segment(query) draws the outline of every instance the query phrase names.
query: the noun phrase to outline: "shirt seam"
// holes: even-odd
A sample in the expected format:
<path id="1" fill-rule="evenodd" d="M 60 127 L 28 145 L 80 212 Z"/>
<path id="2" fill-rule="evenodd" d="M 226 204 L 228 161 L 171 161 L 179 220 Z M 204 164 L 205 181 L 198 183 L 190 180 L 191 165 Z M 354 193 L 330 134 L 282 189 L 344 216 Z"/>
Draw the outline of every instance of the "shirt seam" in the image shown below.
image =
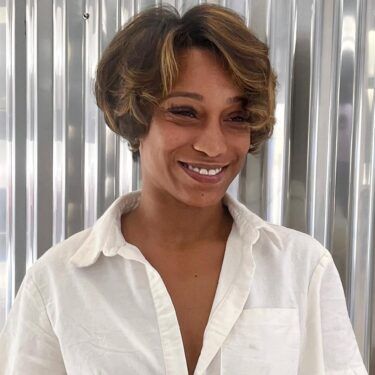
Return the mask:
<path id="1" fill-rule="evenodd" d="M 49 324 L 50 325 L 53 332 L 57 339 L 57 336 L 52 324 L 50 317 L 48 313 L 44 299 L 36 282 L 33 278 L 32 274 L 30 272 L 30 280 L 37 292 L 40 297 L 41 301 L 42 301 L 43 309 L 47 317 Z"/>
<path id="2" fill-rule="evenodd" d="M 319 259 L 319 260 L 310 276 L 309 282 L 307 290 L 307 294 L 309 293 L 312 279 L 314 278 L 314 276 L 318 269 L 322 264 L 322 260 L 327 257 L 331 258 L 330 261 L 334 260 L 333 259 L 330 253 L 327 249 L 323 249 L 325 250 L 323 254 Z M 327 263 L 324 267 L 325 270 L 329 263 Z"/>
<path id="3" fill-rule="evenodd" d="M 30 271 L 30 280 L 31 282 L 34 286 L 36 290 L 39 295 L 42 302 L 44 312 L 45 312 L 47 318 L 53 334 L 55 337 L 57 341 L 59 346 L 58 349 L 60 353 L 63 365 L 66 374 L 66 368 L 65 361 L 61 347 L 60 340 L 56 333 L 47 310 L 45 302 L 42 294 L 36 282 L 33 278 L 33 277 Z"/>

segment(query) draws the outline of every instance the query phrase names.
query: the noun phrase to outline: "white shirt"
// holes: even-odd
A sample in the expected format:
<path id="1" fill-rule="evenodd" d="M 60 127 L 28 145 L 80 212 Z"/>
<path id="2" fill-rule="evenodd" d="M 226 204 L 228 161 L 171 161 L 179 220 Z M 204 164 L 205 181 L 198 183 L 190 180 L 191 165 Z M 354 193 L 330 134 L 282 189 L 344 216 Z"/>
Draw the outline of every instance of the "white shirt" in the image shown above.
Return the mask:
<path id="1" fill-rule="evenodd" d="M 93 226 L 74 235 L 48 250 L 27 272 L 0 338 L 0 374 L 13 375 L 90 375 L 131 375 L 187 375 L 187 368 L 182 340 L 174 307 L 161 277 L 136 247 L 126 242 L 121 231 L 121 213 L 130 211 L 138 204 L 140 193 L 134 192 L 117 199 Z M 195 374 L 201 375 L 367 375 L 348 315 L 343 289 L 338 272 L 329 251 L 308 235 L 291 229 L 267 223 L 227 194 L 224 199 L 234 221 L 227 243 L 218 285 Z"/>

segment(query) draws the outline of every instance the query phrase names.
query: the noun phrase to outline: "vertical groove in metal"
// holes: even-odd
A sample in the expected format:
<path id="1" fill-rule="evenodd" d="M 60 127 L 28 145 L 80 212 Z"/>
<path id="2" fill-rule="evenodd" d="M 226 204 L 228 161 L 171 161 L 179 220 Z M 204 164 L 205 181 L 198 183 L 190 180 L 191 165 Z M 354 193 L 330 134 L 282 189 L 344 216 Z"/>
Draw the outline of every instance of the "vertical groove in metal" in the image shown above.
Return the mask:
<path id="1" fill-rule="evenodd" d="M 327 159 L 331 162 L 331 167 L 327 168 L 326 179 L 326 186 L 325 193 L 327 196 L 327 201 L 325 213 L 325 217 L 328 221 L 325 226 L 326 235 L 322 244 L 329 249 L 333 248 L 333 226 L 335 203 L 336 178 L 337 164 L 337 140 L 339 116 L 338 115 L 339 92 L 340 82 L 339 77 L 342 61 L 340 33 L 341 35 L 342 4 L 342 0 L 334 1 L 332 12 L 332 31 L 331 36 L 332 45 L 331 49 L 332 53 L 331 58 L 331 78 L 329 82 L 329 104 L 327 117 L 329 122 L 329 135 L 328 154 Z"/>
<path id="2" fill-rule="evenodd" d="M 337 14 L 336 6 L 319 0 L 315 0 L 314 5 L 311 38 L 310 98 L 309 111 L 308 144 L 307 185 L 307 231 L 329 249 L 331 244 L 332 219 L 333 205 L 332 189 L 335 185 L 334 167 L 336 159 L 335 146 L 335 110 L 336 106 L 332 106 L 332 94 L 336 93 L 337 80 L 336 76 L 337 52 L 337 36 L 337 21 L 327 23 L 327 12 L 335 21 Z M 327 35 L 324 39 L 323 34 Z"/>
<path id="3" fill-rule="evenodd" d="M 51 19 L 52 5 L 50 1 L 46 0 L 33 1 L 29 0 L 26 3 L 26 31 L 28 36 L 27 41 L 27 68 L 26 75 L 27 115 L 26 120 L 27 136 L 26 159 L 26 196 L 27 202 L 26 216 L 27 220 L 26 231 L 26 267 L 31 266 L 39 256 L 51 246 L 52 240 L 52 141 L 52 129 L 51 125 L 52 109 L 52 41 L 50 36 L 52 32 L 52 23 Z M 43 221 L 43 227 L 39 224 Z"/>
<path id="4" fill-rule="evenodd" d="M 369 343 L 364 349 L 366 365 L 369 362 L 368 368 L 374 371 L 375 367 L 375 356 L 371 354 L 375 352 L 375 296 L 374 298 L 375 290 L 374 264 L 375 250 L 375 6 L 374 2 L 368 1 L 367 3 L 368 9 L 366 10 L 367 16 L 367 39 L 368 45 L 366 46 L 367 56 L 367 67 L 366 71 L 367 79 L 367 98 L 368 103 L 367 112 L 368 124 L 370 132 L 369 138 L 370 142 L 369 147 L 369 171 L 368 175 L 369 195 L 369 212 L 370 216 L 367 229 L 369 236 L 367 251 L 368 256 L 367 261 L 371 268 L 369 280 L 371 289 L 369 310 L 367 315 L 369 320 L 369 328 L 367 332 L 367 337 L 366 344 Z"/>
<path id="5" fill-rule="evenodd" d="M 375 291 L 374 263 L 375 239 L 375 6 L 374 2 L 368 1 L 367 5 L 368 9 L 366 10 L 368 27 L 367 32 L 367 44 L 366 48 L 367 54 L 367 68 L 366 72 L 368 81 L 367 86 L 367 94 L 368 108 L 367 110 L 368 124 L 370 131 L 369 139 L 371 139 L 369 155 L 369 172 L 368 176 L 369 192 L 369 209 L 370 217 L 367 229 L 369 234 L 368 253 L 368 262 L 371 267 L 370 283 L 371 289 L 371 304 L 368 313 L 370 329 L 368 331 L 368 341 L 371 343 L 365 349 L 365 356 L 366 362 L 371 364 L 369 367 L 373 372 L 375 368 L 375 359 L 373 354 L 375 351 Z"/>
<path id="6" fill-rule="evenodd" d="M 264 213 L 264 217 L 269 221 L 276 224 L 284 224 L 286 217 L 286 210 L 288 201 L 288 197 L 290 154 L 290 129 L 291 107 L 291 82 L 293 79 L 293 72 L 296 32 L 296 9 L 294 0 L 290 0 L 286 3 L 278 2 L 274 0 L 270 0 L 267 21 L 267 33 L 271 62 L 278 76 L 280 85 L 277 91 L 276 122 L 273 136 L 266 145 L 265 152 L 264 184 L 265 188 Z"/>
<path id="7" fill-rule="evenodd" d="M 66 113 L 67 109 L 66 104 L 66 0 L 54 0 L 53 21 L 53 61 L 54 65 L 53 82 L 53 135 L 54 139 L 53 144 L 53 238 L 53 244 L 61 242 L 65 237 L 66 228 L 65 223 L 66 219 L 65 215 L 66 193 L 65 189 L 66 181 L 66 134 L 67 130 L 66 117 Z"/>
<path id="8" fill-rule="evenodd" d="M 351 266 L 347 264 L 350 259 L 349 250 L 350 252 L 349 236 L 350 226 L 348 218 L 348 210 L 351 198 L 350 191 L 352 187 L 352 182 L 350 176 L 351 145 L 352 141 L 354 123 L 353 114 L 353 95 L 355 82 L 354 78 L 356 54 L 356 38 L 357 20 L 355 4 L 349 1 L 344 0 L 343 3 L 341 25 L 342 23 L 340 49 L 341 60 L 339 77 L 340 83 L 338 97 L 337 146 L 335 202 L 333 226 L 333 243 L 331 251 L 342 279 L 344 287 L 347 292 L 347 301 L 350 309 L 350 289 L 347 288 L 350 280 L 350 270 Z"/>
<path id="9" fill-rule="evenodd" d="M 4 58 L 3 85 L 3 96 L 0 104 L 5 126 L 0 129 L 6 131 L 1 137 L 5 140 L 6 163 L 4 184 L 2 188 L 3 200 L 0 204 L 0 208 L 5 216 L 0 254 L 6 262 L 1 266 L 4 271 L 0 295 L 0 315 L 3 311 L 6 316 L 13 302 L 15 294 L 21 283 L 25 272 L 26 226 L 26 220 L 25 216 L 26 204 L 25 190 L 26 180 L 25 172 L 26 168 L 25 152 L 26 146 L 26 95 L 25 91 L 26 71 L 26 8 L 24 3 L 4 0 L 2 11 L 2 19 L 4 30 L 2 42 L 6 42 L 0 47 L 5 53 L 0 55 Z"/>
<path id="10" fill-rule="evenodd" d="M 37 53 L 38 49 L 37 36 L 37 5 L 36 0 L 26 0 L 27 17 L 26 20 L 28 42 L 27 45 L 27 78 L 26 82 L 27 102 L 27 137 L 26 160 L 27 161 L 26 170 L 27 181 L 26 184 L 27 206 L 26 217 L 27 217 L 26 246 L 26 267 L 28 268 L 34 263 L 37 258 L 37 211 L 38 201 L 37 188 L 38 164 L 37 160 L 38 144 L 38 97 L 37 82 L 38 78 L 37 65 Z"/>
<path id="11" fill-rule="evenodd" d="M 99 115 L 97 106 L 93 96 L 93 85 L 95 77 L 95 69 L 98 61 L 99 51 L 99 25 L 100 13 L 99 0 L 86 0 L 85 7 L 84 30 L 84 93 L 84 168 L 84 227 L 87 228 L 93 225 L 97 217 L 99 182 L 98 178 L 99 162 L 99 146 L 102 141 L 99 137 Z"/>
<path id="12" fill-rule="evenodd" d="M 349 264 L 350 268 L 349 273 L 349 297 L 350 315 L 354 325 L 358 341 L 362 352 L 365 352 L 365 362 L 369 361 L 369 349 L 370 340 L 368 333 L 370 325 L 368 313 L 371 305 L 371 279 L 372 265 L 369 261 L 373 254 L 372 242 L 373 230 L 368 226 L 368 222 L 373 222 L 373 213 L 371 209 L 371 190 L 369 174 L 371 165 L 369 155 L 374 152 L 371 141 L 373 137 L 374 127 L 371 128 L 371 121 L 367 118 L 368 108 L 367 94 L 369 87 L 369 77 L 366 72 L 366 37 L 368 25 L 367 18 L 367 0 L 360 0 L 357 4 L 356 14 L 357 28 L 355 64 L 353 125 L 351 172 L 352 189 L 350 189 L 350 203 L 348 219 L 350 227 L 349 234 L 349 250 L 350 259 Z"/>
<path id="13" fill-rule="evenodd" d="M 66 231 L 65 236 L 68 237 L 84 228 L 84 150 L 82 146 L 84 141 L 84 83 L 83 74 L 84 60 L 83 56 L 84 46 L 84 24 L 83 14 L 85 9 L 83 0 L 77 0 L 73 2 L 66 1 L 67 31 L 67 42 L 68 56 L 66 70 L 66 104 L 67 106 L 66 119 L 67 128 L 66 139 Z"/>
<path id="14" fill-rule="evenodd" d="M 6 318 L 13 301 L 15 290 L 15 217 L 15 156 L 16 152 L 15 145 L 15 105 L 14 101 L 15 71 L 15 47 L 14 43 L 15 37 L 15 11 L 12 0 L 9 0 L 1 3 L 2 8 L 5 12 L 1 27 L 5 32 L 5 47 L 2 56 L 5 60 L 2 65 L 5 67 L 5 71 L 1 71 L 1 77 L 4 77 L 4 84 L 1 88 L 1 119 L 4 120 L 5 128 L 5 133 L 1 132 L 0 142 L 4 144 L 5 154 L 1 161 L 1 169 L 4 173 L 3 177 L 0 181 L 2 203 L 5 207 L 1 207 L 2 214 L 1 220 L 3 224 L 1 230 L 2 240 L 0 244 L 0 253 L 2 261 L 0 263 L 0 326 L 2 326 Z"/>
<path id="15" fill-rule="evenodd" d="M 348 214 L 348 242 L 349 246 L 348 259 L 349 259 L 347 272 L 348 276 L 346 288 L 348 297 L 349 312 L 352 320 L 356 312 L 357 307 L 354 303 L 354 294 L 356 279 L 355 268 L 356 270 L 358 259 L 358 249 L 359 235 L 358 231 L 359 219 L 356 215 L 358 212 L 358 193 L 360 172 L 360 151 L 358 142 L 360 138 L 362 129 L 361 117 L 362 113 L 362 102 L 359 96 L 361 94 L 358 86 L 361 80 L 361 74 L 363 61 L 359 53 L 359 44 L 361 41 L 361 24 L 360 15 L 357 6 L 362 4 L 362 0 L 359 1 L 352 18 L 355 20 L 355 29 L 353 49 L 353 70 L 352 125 L 351 139 L 350 162 L 350 171 L 349 176 L 350 180 Z M 359 109 L 355 108 L 359 105 Z"/>
<path id="16" fill-rule="evenodd" d="M 315 0 L 313 3 L 314 5 L 311 38 L 310 88 L 309 118 L 308 129 L 308 143 L 307 186 L 307 210 L 308 214 L 307 223 L 308 232 L 312 235 L 316 235 L 315 224 L 316 226 L 316 203 L 317 193 L 316 188 L 317 184 L 318 162 L 318 148 L 319 144 L 318 140 L 319 124 L 319 114 L 318 110 L 319 104 L 320 82 L 320 57 L 322 53 L 322 18 L 323 6 L 321 0 Z"/>

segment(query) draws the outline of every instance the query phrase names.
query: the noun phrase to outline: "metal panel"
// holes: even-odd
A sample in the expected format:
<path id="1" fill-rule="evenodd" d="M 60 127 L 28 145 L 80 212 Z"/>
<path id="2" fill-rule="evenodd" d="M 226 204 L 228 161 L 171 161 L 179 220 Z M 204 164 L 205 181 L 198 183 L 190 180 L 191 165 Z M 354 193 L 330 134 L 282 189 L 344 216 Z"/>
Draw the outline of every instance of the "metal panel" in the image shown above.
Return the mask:
<path id="1" fill-rule="evenodd" d="M 276 123 L 273 136 L 258 156 L 249 155 L 244 169 L 228 189 L 253 211 L 271 222 L 284 225 L 310 234 L 331 251 L 342 279 L 347 299 L 348 309 L 364 360 L 371 373 L 375 368 L 371 354 L 374 349 L 371 338 L 375 338 L 373 257 L 375 216 L 375 112 L 374 108 L 375 64 L 375 3 L 370 0 L 287 0 L 282 2 L 275 0 L 165 0 L 182 12 L 199 3 L 208 2 L 224 5 L 242 14 L 255 34 L 269 45 L 272 64 L 278 76 Z M 0 128 L 0 240 L 0 326 L 4 320 L 24 274 L 26 265 L 32 264 L 48 247 L 93 224 L 117 196 L 139 188 L 141 184 L 139 161 L 128 149 L 127 142 L 118 137 L 105 126 L 102 113 L 97 109 L 93 92 L 96 64 L 103 50 L 118 29 L 133 15 L 160 0 L 26 0 L 20 1 L 0 0 L 0 48 L 6 52 L 0 55 L 0 122 L 5 125 Z M 23 26 L 26 19 L 27 45 Z"/>
<path id="2" fill-rule="evenodd" d="M 331 228 L 333 207 L 332 202 L 333 198 L 332 194 L 335 184 L 335 135 L 335 106 L 330 105 L 337 90 L 336 84 L 337 78 L 333 64 L 336 64 L 337 56 L 337 50 L 332 28 L 332 22 L 327 22 L 337 15 L 337 6 L 340 2 L 332 3 L 319 0 L 314 3 L 311 37 L 310 101 L 309 106 L 308 149 L 307 162 L 307 182 L 306 186 L 307 192 L 307 231 L 321 242 L 326 247 L 331 247 Z M 329 14 L 331 18 L 323 16 Z M 335 10 L 333 4 L 337 5 Z"/>
<path id="3" fill-rule="evenodd" d="M 98 126 L 99 136 L 101 140 L 99 152 L 99 163 L 98 210 L 99 217 L 119 194 L 119 138 L 105 125 L 103 113 L 99 113 L 99 117 Z M 100 10 L 101 17 L 99 37 L 99 53 L 101 53 L 110 41 L 119 27 L 120 5 L 119 0 L 101 0 L 100 5 Z"/>
<path id="4" fill-rule="evenodd" d="M 27 61 L 26 78 L 26 115 L 27 140 L 26 147 L 26 249 L 26 267 L 31 266 L 40 255 L 50 247 L 52 239 L 52 170 L 53 142 L 53 128 L 51 124 L 53 103 L 52 98 L 52 73 L 53 69 L 52 50 L 53 41 L 50 36 L 52 32 L 52 3 L 48 0 L 26 0 L 26 32 L 28 36 L 26 54 Z"/>
<path id="5" fill-rule="evenodd" d="M 66 101 L 67 105 L 66 116 L 66 141 L 65 148 L 66 162 L 65 185 L 65 225 L 66 227 L 65 236 L 68 237 L 73 234 L 84 228 L 84 148 L 82 147 L 84 143 L 84 99 L 85 97 L 83 73 L 84 69 L 84 15 L 85 4 L 83 0 L 76 1 L 66 1 L 66 23 L 67 41 L 66 82 Z"/>
<path id="6" fill-rule="evenodd" d="M 84 25 L 84 78 L 84 152 L 84 227 L 92 226 L 97 217 L 98 200 L 99 146 L 102 140 L 99 136 L 99 110 L 95 102 L 92 92 L 94 86 L 95 70 L 99 56 L 99 36 L 100 18 L 99 0 L 87 0 L 85 6 L 83 19 L 85 20 Z"/>
<path id="7" fill-rule="evenodd" d="M 53 244 L 59 243 L 65 238 L 66 228 L 65 222 L 66 218 L 65 212 L 66 198 L 65 182 L 66 164 L 66 114 L 67 110 L 66 101 L 66 38 L 66 0 L 55 0 L 53 12 L 53 61 L 54 65 L 53 84 L 53 171 L 53 238 Z"/>
<path id="8" fill-rule="evenodd" d="M 275 0 L 270 0 L 269 5 L 269 11 L 267 21 L 267 38 L 270 49 L 270 55 L 271 63 L 276 71 L 278 76 L 279 84 L 276 100 L 276 111 L 275 115 L 277 120 L 273 136 L 266 145 L 265 153 L 263 183 L 264 188 L 263 192 L 264 196 L 263 203 L 263 217 L 276 224 L 285 224 L 286 206 L 288 202 L 289 164 L 290 125 L 291 99 L 291 83 L 293 78 L 292 69 L 294 64 L 296 20 L 296 6 L 294 0 L 290 0 L 282 2 Z"/>
<path id="9" fill-rule="evenodd" d="M 362 176 L 362 189 L 361 202 L 359 214 L 362 226 L 365 230 L 365 239 L 364 249 L 358 249 L 358 253 L 365 254 L 361 256 L 361 262 L 357 262 L 357 267 L 352 274 L 357 274 L 361 275 L 360 267 L 364 264 L 366 289 L 366 298 L 370 305 L 366 307 L 365 313 L 368 320 L 364 322 L 360 320 L 362 315 L 354 315 L 354 329 L 360 342 L 362 353 L 364 354 L 365 362 L 370 364 L 368 368 L 374 371 L 375 367 L 375 306 L 374 289 L 375 291 L 374 262 L 375 236 L 375 5 L 374 1 L 367 1 L 367 7 L 364 11 L 368 18 L 364 20 L 366 27 L 364 34 L 362 33 L 364 66 L 363 73 L 364 77 L 361 97 L 362 101 L 362 109 L 361 122 L 364 124 L 363 129 L 364 135 L 363 139 L 364 143 L 362 151 L 365 159 L 363 163 Z M 353 290 L 350 303 L 353 308 L 359 303 L 356 299 L 358 294 L 362 294 L 358 288 Z M 360 330 L 360 326 L 364 326 L 365 322 L 366 328 L 363 335 Z"/>
<path id="10" fill-rule="evenodd" d="M 24 83 L 26 79 L 26 54 L 25 17 L 26 7 L 24 1 L 2 0 L 0 10 L 0 23 L 2 30 L 1 37 L 0 72 L 1 81 L 0 88 L 0 111 L 1 115 L 0 136 L 1 148 L 0 189 L 1 193 L 0 210 L 1 214 L 0 243 L 0 325 L 2 325 L 25 273 L 26 243 L 26 222 L 25 218 L 26 202 L 25 189 L 26 181 L 25 177 L 26 161 L 25 155 L 26 141 L 26 96 Z"/>
<path id="11" fill-rule="evenodd" d="M 15 10 L 12 3 L 2 0 L 0 10 L 0 25 L 1 31 L 0 36 L 2 45 L 5 46 L 0 65 L 1 82 L 0 89 L 0 115 L 1 124 L 6 125 L 0 127 L 1 157 L 0 161 L 1 165 L 1 175 L 0 182 L 1 202 L 2 206 L 0 210 L 1 219 L 0 265 L 0 325 L 4 322 L 8 311 L 11 305 L 15 290 L 14 283 L 14 237 L 15 232 L 14 227 L 12 197 L 14 193 L 14 143 L 15 133 L 14 114 L 15 116 L 13 95 L 14 91 L 14 67 L 15 63 L 14 58 L 14 14 Z"/>
<path id="12" fill-rule="evenodd" d="M 375 6 L 373 1 L 362 0 L 357 3 L 355 16 L 356 24 L 354 88 L 352 137 L 350 155 L 350 190 L 348 220 L 349 234 L 348 247 L 347 292 L 349 310 L 358 341 L 366 363 L 369 363 L 371 352 L 370 348 L 371 340 L 370 331 L 371 323 L 369 314 L 372 301 L 371 278 L 373 272 L 374 230 L 375 226 L 374 217 L 375 182 L 374 178 L 375 166 L 374 162 L 375 148 L 374 94 L 375 84 L 375 39 L 372 35 L 375 31 Z"/>

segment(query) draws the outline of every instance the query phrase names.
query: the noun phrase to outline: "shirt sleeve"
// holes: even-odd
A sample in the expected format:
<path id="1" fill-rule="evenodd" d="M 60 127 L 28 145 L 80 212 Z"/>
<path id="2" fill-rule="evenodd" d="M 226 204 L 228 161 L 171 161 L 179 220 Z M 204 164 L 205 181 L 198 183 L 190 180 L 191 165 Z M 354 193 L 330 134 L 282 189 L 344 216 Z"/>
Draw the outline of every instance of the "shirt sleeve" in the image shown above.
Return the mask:
<path id="1" fill-rule="evenodd" d="M 310 283 L 307 299 L 305 324 L 303 331 L 301 346 L 301 357 L 299 375 L 368 375 L 362 359 L 348 313 L 345 296 L 340 276 L 330 253 L 326 250 L 314 271 Z"/>
<path id="2" fill-rule="evenodd" d="M 55 375 L 66 374 L 62 356 L 58 340 L 53 330 L 41 295 L 30 274 L 26 273 L 6 322 L 0 334 L 0 374 L 3 375 Z"/>

